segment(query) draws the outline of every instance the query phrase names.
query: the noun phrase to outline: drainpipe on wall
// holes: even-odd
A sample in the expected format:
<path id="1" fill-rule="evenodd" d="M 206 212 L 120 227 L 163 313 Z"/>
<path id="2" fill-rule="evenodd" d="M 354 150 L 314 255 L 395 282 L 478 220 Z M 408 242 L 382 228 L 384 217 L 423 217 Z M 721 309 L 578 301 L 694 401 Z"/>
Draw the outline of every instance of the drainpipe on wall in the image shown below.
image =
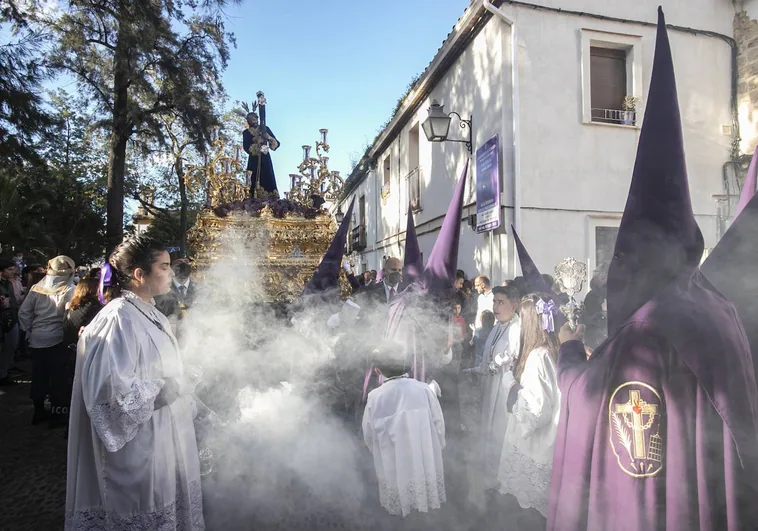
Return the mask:
<path id="1" fill-rule="evenodd" d="M 512 126 L 513 148 L 514 176 L 513 187 L 514 227 L 517 232 L 521 233 L 521 187 L 520 164 L 520 116 L 519 112 L 520 102 L 518 51 L 518 35 L 516 23 L 504 12 L 499 8 L 494 6 L 491 0 L 483 0 L 482 4 L 485 9 L 500 19 L 511 28 L 511 54 L 510 61 L 512 96 L 513 128 Z M 514 259 L 514 276 L 515 274 L 515 240 L 511 237 L 510 246 L 510 254 Z M 503 131 L 505 134 L 506 126 L 505 113 L 507 109 L 503 105 Z"/>
<path id="2" fill-rule="evenodd" d="M 381 190 L 378 186 L 378 173 L 375 168 L 369 170 L 374 174 L 374 213 L 375 217 L 374 230 L 374 235 L 372 239 L 372 252 L 374 263 L 376 263 L 377 255 L 377 243 L 378 239 L 380 218 L 379 213 L 379 206 L 381 194 Z M 367 231 L 367 239 L 368 237 L 368 229 Z M 382 268 L 380 266 L 377 271 Z M 379 263 L 382 267 L 381 261 Z M 370 268 L 374 270 L 374 267 Z M 371 162 L 372 166 L 373 162 Z"/>

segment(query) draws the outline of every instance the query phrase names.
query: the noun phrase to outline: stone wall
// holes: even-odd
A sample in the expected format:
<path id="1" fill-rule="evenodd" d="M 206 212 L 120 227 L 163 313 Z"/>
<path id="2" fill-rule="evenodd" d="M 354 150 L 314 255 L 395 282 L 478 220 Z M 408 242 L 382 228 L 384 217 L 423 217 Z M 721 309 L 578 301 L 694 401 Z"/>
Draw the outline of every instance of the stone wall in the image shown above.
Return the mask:
<path id="1" fill-rule="evenodd" d="M 738 104 L 741 141 L 740 147 L 743 154 L 751 153 L 758 142 L 758 20 L 752 18 L 748 11 L 743 9 L 736 12 L 734 20 L 734 37 L 737 43 L 738 55 Z"/>

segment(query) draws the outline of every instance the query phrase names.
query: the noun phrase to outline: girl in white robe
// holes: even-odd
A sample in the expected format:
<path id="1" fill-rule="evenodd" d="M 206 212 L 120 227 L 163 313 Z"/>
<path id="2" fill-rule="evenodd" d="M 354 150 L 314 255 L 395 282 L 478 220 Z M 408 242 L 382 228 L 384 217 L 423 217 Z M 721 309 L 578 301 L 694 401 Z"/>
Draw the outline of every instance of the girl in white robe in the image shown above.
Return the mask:
<path id="1" fill-rule="evenodd" d="M 521 329 L 521 350 L 513 371 L 506 373 L 508 394 L 507 409 L 508 420 L 502 451 L 498 477 L 501 493 L 513 495 L 521 507 L 536 509 L 542 516 L 546 516 L 554 446 L 560 411 L 560 392 L 558 388 L 555 364 L 559 345 L 555 337 L 553 319 L 557 309 L 552 301 L 534 293 L 523 298 L 520 305 Z M 542 519 L 541 528 L 545 525 Z"/>
<path id="2" fill-rule="evenodd" d="M 204 529 L 199 462 L 193 420 L 196 408 L 175 339 L 166 318 L 149 302 L 153 296 L 168 291 L 171 279 L 170 259 L 163 246 L 144 237 L 123 242 L 109 259 L 118 279 L 112 289 L 118 297 L 111 301 L 84 330 L 79 341 L 69 431 L 66 512 L 65 530 L 72 531 L 193 531 Z M 110 268 L 106 265 L 100 275 L 107 286 Z"/>

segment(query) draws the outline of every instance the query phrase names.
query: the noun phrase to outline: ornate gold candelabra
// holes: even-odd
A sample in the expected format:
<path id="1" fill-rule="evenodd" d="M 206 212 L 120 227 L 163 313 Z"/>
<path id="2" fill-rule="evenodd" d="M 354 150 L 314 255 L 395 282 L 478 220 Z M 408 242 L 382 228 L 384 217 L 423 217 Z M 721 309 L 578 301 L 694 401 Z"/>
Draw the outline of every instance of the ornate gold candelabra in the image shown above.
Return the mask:
<path id="1" fill-rule="evenodd" d="M 337 171 L 330 171 L 328 167 L 329 158 L 324 154 L 329 152 L 329 145 L 327 141 L 328 129 L 320 129 L 321 139 L 315 143 L 316 157 L 310 157 L 311 145 L 303 145 L 303 160 L 298 167 L 300 174 L 290 174 L 291 183 L 291 190 L 285 195 L 290 201 L 304 205 L 312 205 L 314 196 L 319 196 L 325 201 L 332 201 L 336 200 L 344 185 L 344 181 Z"/>
<path id="2" fill-rule="evenodd" d="M 205 189 L 205 206 L 212 208 L 222 204 L 244 200 L 248 194 L 249 183 L 243 183 L 238 176 L 243 173 L 243 167 L 240 161 L 240 145 L 235 146 L 235 155 L 231 157 L 229 144 L 227 138 L 219 133 L 219 127 L 214 127 L 211 131 L 211 150 L 203 153 L 203 165 L 188 165 L 185 178 L 188 190 L 193 194 Z"/>

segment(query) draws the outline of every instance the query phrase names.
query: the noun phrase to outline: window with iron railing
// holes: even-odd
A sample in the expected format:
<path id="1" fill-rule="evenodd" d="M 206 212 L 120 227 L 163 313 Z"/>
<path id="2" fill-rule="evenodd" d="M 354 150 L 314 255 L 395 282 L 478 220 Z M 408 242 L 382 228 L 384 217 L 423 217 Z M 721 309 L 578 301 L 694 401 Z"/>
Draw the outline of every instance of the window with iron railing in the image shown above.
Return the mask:
<path id="1" fill-rule="evenodd" d="M 414 212 L 422 211 L 420 194 L 421 190 L 422 170 L 420 167 L 415 167 L 406 177 L 408 189 L 408 197 L 411 207 Z"/>
<path id="2" fill-rule="evenodd" d="M 363 225 L 359 225 L 352 230 L 352 236 L 351 240 L 352 244 L 352 249 L 357 252 L 360 252 L 366 249 L 367 245 L 367 236 L 365 228 Z"/>
<path id="3" fill-rule="evenodd" d="M 627 94 L 628 87 L 627 78 L 627 69 L 628 53 L 626 49 L 607 48 L 593 45 L 590 49 L 590 84 L 591 118 L 593 122 L 627 125 L 636 125 L 636 114 L 633 103 L 628 101 Z"/>

